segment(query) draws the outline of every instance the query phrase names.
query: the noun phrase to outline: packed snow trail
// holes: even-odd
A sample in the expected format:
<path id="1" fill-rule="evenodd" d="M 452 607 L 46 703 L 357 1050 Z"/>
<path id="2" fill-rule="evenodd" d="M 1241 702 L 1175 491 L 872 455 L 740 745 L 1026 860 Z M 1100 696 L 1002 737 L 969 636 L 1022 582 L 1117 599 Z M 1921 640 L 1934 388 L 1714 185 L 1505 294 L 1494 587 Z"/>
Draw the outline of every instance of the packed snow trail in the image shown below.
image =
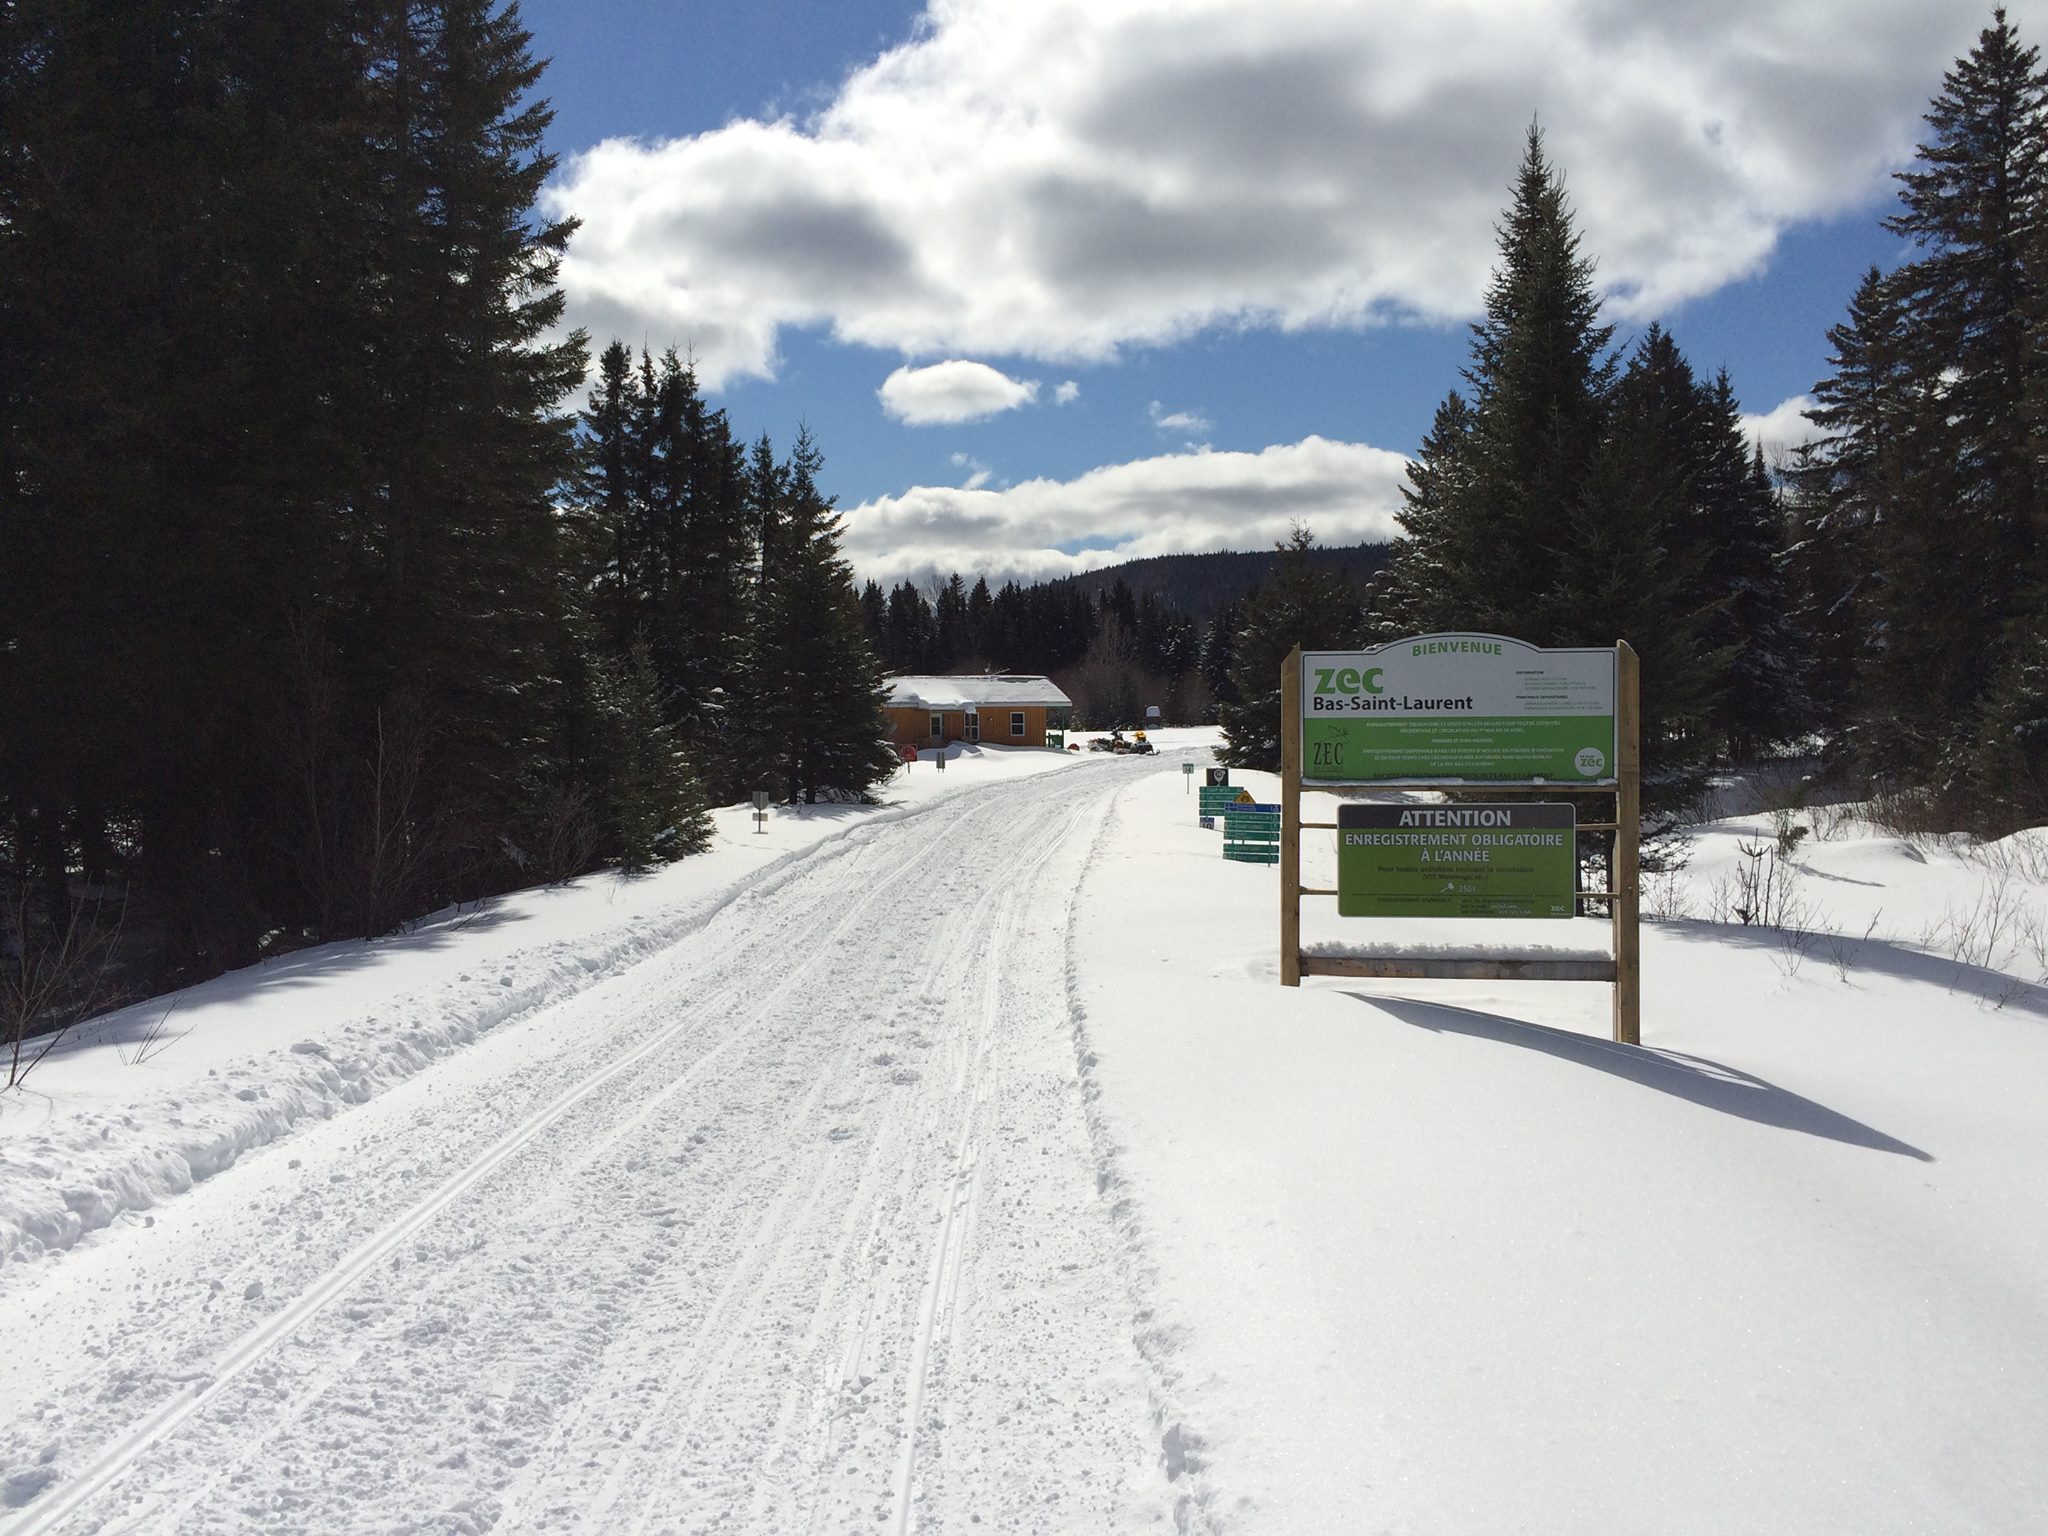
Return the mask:
<path id="1" fill-rule="evenodd" d="M 1134 1326 L 1126 1259 L 1104 1207 L 1077 1079 L 1065 951 L 1074 896 L 1114 792 L 1157 764 L 1093 764 L 954 797 L 904 821 L 860 827 L 751 889 L 673 950 L 225 1173 L 158 1212 L 4 1279 L 18 1346 L 0 1367 L 6 1536 L 97 1531 L 1043 1532 L 1172 1530 L 1173 1502 Z"/>

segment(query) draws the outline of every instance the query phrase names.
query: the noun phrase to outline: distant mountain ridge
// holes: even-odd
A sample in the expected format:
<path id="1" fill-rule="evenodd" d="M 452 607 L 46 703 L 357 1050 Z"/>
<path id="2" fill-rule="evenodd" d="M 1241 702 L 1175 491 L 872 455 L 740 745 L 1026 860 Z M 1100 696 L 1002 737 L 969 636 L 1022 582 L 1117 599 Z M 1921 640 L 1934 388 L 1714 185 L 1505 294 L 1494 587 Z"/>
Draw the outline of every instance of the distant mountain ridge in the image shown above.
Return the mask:
<path id="1" fill-rule="evenodd" d="M 1207 621 L 1225 604 L 1258 587 L 1279 560 L 1277 550 L 1177 554 L 1140 559 L 1045 583 L 1049 587 L 1070 586 L 1096 599 L 1120 578 L 1140 598 L 1148 593 L 1200 620 Z M 1388 562 L 1393 547 L 1388 543 L 1363 543 L 1349 546 L 1317 547 L 1308 553 L 1313 564 L 1340 569 L 1361 587 Z"/>

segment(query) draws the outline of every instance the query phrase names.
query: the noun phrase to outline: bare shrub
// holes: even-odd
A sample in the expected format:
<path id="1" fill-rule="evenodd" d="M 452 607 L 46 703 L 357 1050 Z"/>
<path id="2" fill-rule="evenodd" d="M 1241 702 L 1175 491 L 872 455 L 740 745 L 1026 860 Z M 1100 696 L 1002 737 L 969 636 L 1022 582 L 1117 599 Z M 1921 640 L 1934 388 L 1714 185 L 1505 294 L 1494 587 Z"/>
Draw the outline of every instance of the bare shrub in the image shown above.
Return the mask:
<path id="1" fill-rule="evenodd" d="M 1683 920 L 1695 916 L 1693 894 L 1680 869 L 1644 870 L 1640 878 L 1643 911 L 1645 915 L 1657 920 Z"/>
<path id="2" fill-rule="evenodd" d="M 157 1056 L 178 1038 L 168 1034 L 166 1027 L 179 999 L 175 998 L 150 1023 L 142 1036 L 131 1048 L 125 1045 L 118 1048 L 118 1056 L 127 1065 L 142 1065 Z"/>
<path id="3" fill-rule="evenodd" d="M 1826 939 L 1828 958 L 1841 982 L 1848 983 L 1850 971 L 1860 958 L 1862 947 L 1873 939 L 1882 917 L 1882 908 L 1870 918 L 1861 940 L 1853 940 L 1844 933 L 1829 933 Z"/>
<path id="4" fill-rule="evenodd" d="M 1852 834 L 1863 822 L 1860 807 L 1854 802 L 1829 803 L 1810 807 L 1809 816 L 1814 834 L 1820 841 L 1829 841 Z"/>
<path id="5" fill-rule="evenodd" d="M 1740 859 L 1725 900 L 1725 911 L 1742 925 L 1779 929 L 1802 926 L 1806 913 L 1805 904 L 1798 891 L 1799 873 L 1774 843 L 1746 842 L 1737 845 Z"/>
<path id="6" fill-rule="evenodd" d="M 1954 813 L 1934 791 L 1915 788 L 1890 788 L 1877 791 L 1861 804 L 1859 818 L 1875 830 L 1917 845 L 1938 843 L 1961 824 Z"/>
<path id="7" fill-rule="evenodd" d="M 2022 961 L 2041 984 L 2048 984 L 2048 910 L 2030 905 L 2023 909 L 2018 920 L 2018 936 Z"/>
<path id="8" fill-rule="evenodd" d="M 2017 961 L 2022 951 L 2023 935 L 2030 914 L 2009 868 L 1991 869 L 1975 900 L 1964 906 L 1946 903 L 1942 918 L 1927 928 L 1922 935 L 1922 947 L 1951 956 L 1961 966 L 2000 972 Z"/>
<path id="9" fill-rule="evenodd" d="M 594 794 L 584 785 L 560 785 L 544 795 L 540 803 L 536 845 L 531 859 L 535 871 L 547 884 L 558 884 L 588 872 L 596 865 L 601 844 L 601 831 Z"/>
<path id="10" fill-rule="evenodd" d="M 62 920 L 37 920 L 26 880 L 8 890 L 0 922 L 0 1028 L 5 1030 L 9 1059 L 7 1088 L 18 1087 L 75 1024 L 101 1010 L 113 994 L 113 962 L 126 916 L 125 895 L 117 905 L 105 894 L 70 903 Z"/>
<path id="11" fill-rule="evenodd" d="M 1800 922 L 1793 922 L 1776 930 L 1776 943 L 1773 953 L 1773 962 L 1788 979 L 1795 978 L 1820 937 L 1816 931 Z"/>

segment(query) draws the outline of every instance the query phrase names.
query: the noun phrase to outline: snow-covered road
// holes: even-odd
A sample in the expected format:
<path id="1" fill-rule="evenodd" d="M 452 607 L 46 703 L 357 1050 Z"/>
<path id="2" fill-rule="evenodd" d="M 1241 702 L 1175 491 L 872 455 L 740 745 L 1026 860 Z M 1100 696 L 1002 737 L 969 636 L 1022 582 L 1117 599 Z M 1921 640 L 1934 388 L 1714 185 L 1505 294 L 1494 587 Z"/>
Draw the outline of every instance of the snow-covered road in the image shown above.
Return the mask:
<path id="1" fill-rule="evenodd" d="M 720 1532 L 1171 1531 L 1176 1488 L 1164 1473 L 1154 1391 L 1135 1340 L 1129 1261 L 1111 1221 L 1077 1067 L 1068 942 L 1075 894 L 1115 792 L 1156 764 L 1103 762 L 960 794 L 902 821 L 865 824 L 761 880 L 673 949 L 221 1174 L 182 1198 L 46 1262 L 5 1272 L 10 1349 L 0 1353 L 0 1467 L 9 1468 L 5 1532 L 449 1531 Z"/>

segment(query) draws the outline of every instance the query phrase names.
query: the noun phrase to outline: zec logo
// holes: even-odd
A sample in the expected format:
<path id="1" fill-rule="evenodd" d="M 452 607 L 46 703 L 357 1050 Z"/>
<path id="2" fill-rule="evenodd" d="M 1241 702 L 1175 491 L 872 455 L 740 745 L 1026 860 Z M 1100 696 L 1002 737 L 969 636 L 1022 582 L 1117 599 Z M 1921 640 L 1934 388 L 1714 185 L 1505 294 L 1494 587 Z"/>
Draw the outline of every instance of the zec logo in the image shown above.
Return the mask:
<path id="1" fill-rule="evenodd" d="M 1599 748 L 1590 746 L 1579 750 L 1574 760 L 1574 766 L 1581 775 L 1590 778 L 1599 776 L 1606 767 L 1606 756 Z"/>

